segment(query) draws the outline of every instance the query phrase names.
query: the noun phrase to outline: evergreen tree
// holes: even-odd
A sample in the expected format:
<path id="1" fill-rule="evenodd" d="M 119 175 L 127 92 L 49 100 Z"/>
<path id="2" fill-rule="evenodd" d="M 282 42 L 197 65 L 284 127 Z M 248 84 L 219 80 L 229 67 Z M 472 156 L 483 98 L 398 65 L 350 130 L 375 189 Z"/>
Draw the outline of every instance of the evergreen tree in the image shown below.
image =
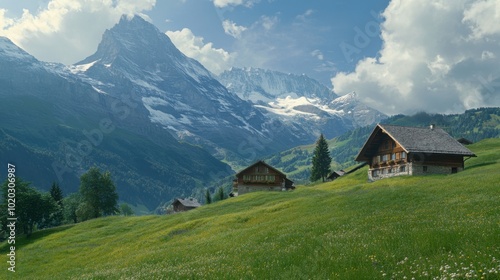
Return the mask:
<path id="1" fill-rule="evenodd" d="M 221 201 L 225 199 L 225 195 L 223 187 L 219 187 L 217 190 L 217 193 L 216 191 L 214 200 L 217 201 Z"/>
<path id="2" fill-rule="evenodd" d="M 326 178 L 331 171 L 330 167 L 332 158 L 331 158 L 329 150 L 328 145 L 322 133 L 317 141 L 312 160 L 312 167 L 310 179 L 312 182 L 316 181 L 320 179 L 324 182 Z"/>
<path id="3" fill-rule="evenodd" d="M 63 205 L 63 194 L 61 188 L 60 188 L 58 183 L 54 182 L 53 183 L 50 190 L 50 194 L 55 201 L 62 207 Z"/>
<path id="4" fill-rule="evenodd" d="M 118 195 L 116 191 L 116 187 L 111 179 L 111 175 L 108 171 L 103 173 L 96 167 L 91 167 L 86 173 L 81 176 L 80 194 L 85 205 L 80 205 L 82 206 L 79 212 L 86 218 L 97 218 L 97 217 L 115 214 L 119 211 L 117 203 L 118 199 Z"/>
<path id="5" fill-rule="evenodd" d="M 63 203 L 63 194 L 61 189 L 57 183 L 53 182 L 53 183 L 49 192 L 51 196 L 57 204 L 57 208 L 55 212 L 53 214 L 51 218 L 51 224 L 48 226 L 58 226 L 62 224 L 64 217 L 64 213 L 63 215 L 64 210 Z"/>
<path id="6" fill-rule="evenodd" d="M 205 198 L 206 204 L 211 204 L 212 200 L 210 192 L 208 188 L 206 189 Z"/>

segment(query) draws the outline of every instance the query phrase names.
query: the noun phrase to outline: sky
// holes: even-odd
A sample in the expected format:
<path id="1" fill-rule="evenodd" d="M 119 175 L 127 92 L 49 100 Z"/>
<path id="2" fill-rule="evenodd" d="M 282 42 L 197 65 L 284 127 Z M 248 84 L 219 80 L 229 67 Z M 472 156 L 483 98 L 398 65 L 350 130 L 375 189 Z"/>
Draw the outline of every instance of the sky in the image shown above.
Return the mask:
<path id="1" fill-rule="evenodd" d="M 269 0 L 53 0 L 28 1 L 0 0 L 0 36 L 5 36 L 40 60 L 68 64 L 75 63 L 94 53 L 104 31 L 117 23 L 122 14 L 140 14 L 168 35 L 176 46 L 185 54 L 199 61 L 216 75 L 233 67 L 256 67 L 297 74 L 305 74 L 323 83 L 340 96 L 355 91 L 362 102 L 387 114 L 410 114 L 422 111 L 433 113 L 460 113 L 467 109 L 500 105 L 500 8 L 500 0 L 315 0 L 311 1 Z"/>

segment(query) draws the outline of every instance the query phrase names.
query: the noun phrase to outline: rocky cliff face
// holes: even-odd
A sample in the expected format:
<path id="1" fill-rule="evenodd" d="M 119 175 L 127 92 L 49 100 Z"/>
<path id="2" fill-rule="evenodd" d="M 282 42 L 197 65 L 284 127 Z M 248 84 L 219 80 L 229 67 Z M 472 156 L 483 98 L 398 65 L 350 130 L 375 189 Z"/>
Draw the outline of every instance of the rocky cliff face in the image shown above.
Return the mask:
<path id="1" fill-rule="evenodd" d="M 274 152 L 285 147 L 290 147 L 303 141 L 297 133 L 302 131 L 301 127 L 292 129 L 277 120 L 268 118 L 259 110 L 229 91 L 207 70 L 197 61 L 187 57 L 174 46 L 168 37 L 151 24 L 137 16 L 131 19 L 123 17 L 117 25 L 105 33 L 96 53 L 73 66 L 72 71 L 83 79 L 87 79 L 104 94 L 115 96 L 129 95 L 147 109 L 150 120 L 169 131 L 178 138 L 203 146 L 221 159 L 229 156 L 235 159 L 242 157 L 246 158 Z"/>

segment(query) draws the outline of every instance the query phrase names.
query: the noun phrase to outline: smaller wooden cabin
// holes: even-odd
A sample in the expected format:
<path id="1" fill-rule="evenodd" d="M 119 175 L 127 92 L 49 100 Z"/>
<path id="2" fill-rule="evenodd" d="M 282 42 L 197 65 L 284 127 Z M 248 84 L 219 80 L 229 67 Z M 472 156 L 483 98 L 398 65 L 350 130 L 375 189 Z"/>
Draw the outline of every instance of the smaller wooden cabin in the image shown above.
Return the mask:
<path id="1" fill-rule="evenodd" d="M 332 181 L 340 177 L 345 175 L 347 173 L 343 170 L 336 170 L 338 171 L 333 171 L 327 178 L 327 180 Z"/>
<path id="2" fill-rule="evenodd" d="M 192 198 L 185 199 L 177 198 L 176 198 L 172 204 L 174 212 L 181 212 L 191 210 L 201 206 L 201 205 L 196 199 Z"/>
<path id="3" fill-rule="evenodd" d="M 456 173 L 464 169 L 464 157 L 473 157 L 477 156 L 443 130 L 432 125 L 428 128 L 396 126 L 394 125 L 385 125 L 378 124 L 373 131 L 357 156 L 356 161 L 369 163 L 368 179 L 373 181 L 384 178 L 403 175 L 446 174 Z"/>
<path id="4" fill-rule="evenodd" d="M 257 191 L 281 191 L 293 189 L 295 188 L 293 181 L 289 180 L 284 173 L 269 165 L 263 161 L 257 161 L 257 162 L 244 169 L 236 174 L 236 178 L 233 182 L 233 192 L 239 195 L 250 192 Z"/>

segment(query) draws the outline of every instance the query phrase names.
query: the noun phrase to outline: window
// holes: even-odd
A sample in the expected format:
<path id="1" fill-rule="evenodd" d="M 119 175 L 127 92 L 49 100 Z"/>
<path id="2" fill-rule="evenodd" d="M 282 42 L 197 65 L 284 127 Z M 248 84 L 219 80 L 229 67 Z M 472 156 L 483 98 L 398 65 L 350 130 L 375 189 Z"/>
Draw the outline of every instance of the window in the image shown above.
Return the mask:
<path id="1" fill-rule="evenodd" d="M 379 171 L 377 170 L 373 170 L 372 173 L 372 177 L 378 177 L 378 175 Z"/>
<path id="2" fill-rule="evenodd" d="M 428 171 L 428 167 L 427 166 L 423 166 L 423 172 L 427 172 Z"/>
<path id="3" fill-rule="evenodd" d="M 406 152 L 402 151 L 404 152 L 401 152 L 401 159 L 405 159 L 406 157 Z"/>
<path id="4" fill-rule="evenodd" d="M 457 167 L 452 167 L 451 169 L 451 173 L 454 174 L 458 172 L 458 171 Z"/>
<path id="5" fill-rule="evenodd" d="M 406 166 L 400 166 L 399 172 L 406 172 Z"/>
<path id="6" fill-rule="evenodd" d="M 391 160 L 396 160 L 396 155 L 397 154 L 393 153 L 391 155 Z"/>
<path id="7" fill-rule="evenodd" d="M 388 159 L 388 155 L 386 154 L 382 156 L 382 161 L 387 161 Z"/>

